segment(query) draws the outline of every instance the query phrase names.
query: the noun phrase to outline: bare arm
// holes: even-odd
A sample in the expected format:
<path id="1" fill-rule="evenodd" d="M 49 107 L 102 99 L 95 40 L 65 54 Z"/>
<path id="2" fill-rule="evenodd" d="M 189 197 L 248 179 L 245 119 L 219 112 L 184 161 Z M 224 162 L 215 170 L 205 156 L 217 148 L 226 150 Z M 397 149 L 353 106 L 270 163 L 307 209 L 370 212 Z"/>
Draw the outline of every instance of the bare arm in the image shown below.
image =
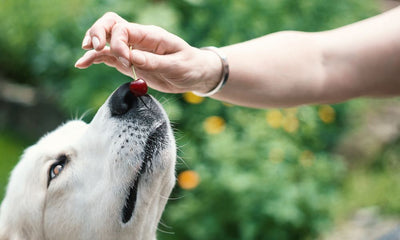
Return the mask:
<path id="1" fill-rule="evenodd" d="M 242 43 L 222 48 L 228 56 L 231 69 L 230 77 L 225 87 L 213 97 L 222 100 L 251 107 L 292 106 L 313 103 L 334 103 L 361 96 L 390 96 L 400 94 L 400 7 L 381 15 L 350 25 L 330 31 L 313 33 L 291 32 L 280 32 Z"/>
<path id="2" fill-rule="evenodd" d="M 227 54 L 230 67 L 230 76 L 226 85 L 213 98 L 249 107 L 281 107 L 321 103 L 334 103 L 361 96 L 391 96 L 400 94 L 400 6 L 398 8 L 372 18 L 330 31 L 311 33 L 289 31 L 279 32 L 241 43 L 221 48 Z M 85 68 L 94 63 L 105 63 L 116 68 L 125 74 L 130 75 L 130 64 L 133 64 L 141 76 L 154 88 L 161 91 L 178 93 L 188 91 L 206 92 L 218 84 L 222 72 L 218 57 L 213 53 L 192 47 L 180 38 L 161 29 L 132 23 L 128 23 L 115 14 L 106 14 L 87 31 L 86 38 L 100 37 L 100 45 L 96 47 L 91 41 L 84 42 L 84 49 L 96 48 L 87 52 L 75 65 L 80 68 Z M 129 52 L 128 44 L 134 46 L 135 50 Z M 110 47 L 105 47 L 106 40 L 110 42 Z M 126 65 L 120 58 L 128 60 Z M 107 35 L 111 35 L 110 39 L 104 39 Z"/>

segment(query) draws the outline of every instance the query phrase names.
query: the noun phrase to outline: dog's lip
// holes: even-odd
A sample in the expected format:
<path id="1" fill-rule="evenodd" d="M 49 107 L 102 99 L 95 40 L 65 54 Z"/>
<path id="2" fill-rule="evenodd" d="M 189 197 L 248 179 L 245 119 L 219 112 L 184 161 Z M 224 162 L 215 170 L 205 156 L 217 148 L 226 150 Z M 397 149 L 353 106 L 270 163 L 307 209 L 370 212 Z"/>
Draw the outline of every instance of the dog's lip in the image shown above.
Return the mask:
<path id="1" fill-rule="evenodd" d="M 122 212 L 122 222 L 125 224 L 129 222 L 132 217 L 134 213 L 137 200 L 137 196 L 139 183 L 142 175 L 147 172 L 152 171 L 152 162 L 153 154 L 159 150 L 164 141 L 162 138 L 165 134 L 167 124 L 168 123 L 164 122 L 161 124 L 152 131 L 146 141 L 144 149 L 144 155 L 139 171 L 135 177 L 129 189 L 129 192 L 125 200 L 125 203 Z"/>

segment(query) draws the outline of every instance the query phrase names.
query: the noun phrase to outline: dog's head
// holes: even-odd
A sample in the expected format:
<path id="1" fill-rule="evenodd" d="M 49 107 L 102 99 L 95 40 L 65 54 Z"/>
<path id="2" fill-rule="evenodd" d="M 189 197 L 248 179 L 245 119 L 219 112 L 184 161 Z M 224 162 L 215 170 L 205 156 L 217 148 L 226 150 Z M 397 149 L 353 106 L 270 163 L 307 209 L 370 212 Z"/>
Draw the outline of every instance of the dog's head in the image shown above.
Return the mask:
<path id="1" fill-rule="evenodd" d="M 34 240 L 51 239 L 95 239 L 99 240 L 122 239 L 155 239 L 157 226 L 166 202 L 175 182 L 174 168 L 176 155 L 175 142 L 168 119 L 160 104 L 149 95 L 137 98 L 130 93 L 128 84 L 124 84 L 113 93 L 99 110 L 90 124 L 75 120 L 67 123 L 40 139 L 38 143 L 28 148 L 12 173 L 5 198 L 0 208 L 0 239 L 30 239 Z"/>

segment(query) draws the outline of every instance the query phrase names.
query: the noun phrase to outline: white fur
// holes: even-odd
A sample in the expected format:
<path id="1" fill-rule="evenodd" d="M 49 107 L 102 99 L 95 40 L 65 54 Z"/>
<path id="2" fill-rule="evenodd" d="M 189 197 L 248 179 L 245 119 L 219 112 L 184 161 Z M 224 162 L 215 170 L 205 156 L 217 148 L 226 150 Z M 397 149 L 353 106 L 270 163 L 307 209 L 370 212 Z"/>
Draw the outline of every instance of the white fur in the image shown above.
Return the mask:
<path id="1" fill-rule="evenodd" d="M 0 209 L 0 240 L 87 240 L 91 239 L 100 240 L 155 240 L 157 226 L 168 197 L 175 183 L 174 167 L 176 154 L 174 138 L 166 115 L 163 111 L 159 118 L 144 126 L 111 117 L 107 101 L 100 109 L 91 123 L 87 124 L 78 120 L 70 121 L 42 138 L 34 145 L 26 149 L 20 161 L 12 172 L 6 194 Z M 152 162 L 152 171 L 148 171 L 141 175 L 139 184 L 137 201 L 133 217 L 124 225 L 121 219 L 121 212 L 132 180 L 138 174 L 146 138 L 155 127 L 164 120 L 168 123 L 167 140 L 167 146 L 154 155 Z M 63 171 L 47 186 L 49 168 L 60 154 L 68 155 L 69 160 Z M 160 109 L 159 103 L 154 103 Z M 129 123 L 131 128 L 127 129 Z"/>

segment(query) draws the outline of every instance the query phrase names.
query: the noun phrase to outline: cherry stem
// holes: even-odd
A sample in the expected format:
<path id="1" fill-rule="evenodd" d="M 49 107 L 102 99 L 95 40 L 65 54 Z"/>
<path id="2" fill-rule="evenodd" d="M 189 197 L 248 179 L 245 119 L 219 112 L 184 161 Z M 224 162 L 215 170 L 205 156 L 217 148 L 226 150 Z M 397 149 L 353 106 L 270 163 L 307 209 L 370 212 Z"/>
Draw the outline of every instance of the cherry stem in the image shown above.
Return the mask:
<path id="1" fill-rule="evenodd" d="M 135 82 L 137 79 L 137 77 L 133 63 L 132 66 L 131 66 L 134 78 L 133 79 Z M 131 45 L 129 48 L 131 52 L 133 48 L 132 47 Z"/>

